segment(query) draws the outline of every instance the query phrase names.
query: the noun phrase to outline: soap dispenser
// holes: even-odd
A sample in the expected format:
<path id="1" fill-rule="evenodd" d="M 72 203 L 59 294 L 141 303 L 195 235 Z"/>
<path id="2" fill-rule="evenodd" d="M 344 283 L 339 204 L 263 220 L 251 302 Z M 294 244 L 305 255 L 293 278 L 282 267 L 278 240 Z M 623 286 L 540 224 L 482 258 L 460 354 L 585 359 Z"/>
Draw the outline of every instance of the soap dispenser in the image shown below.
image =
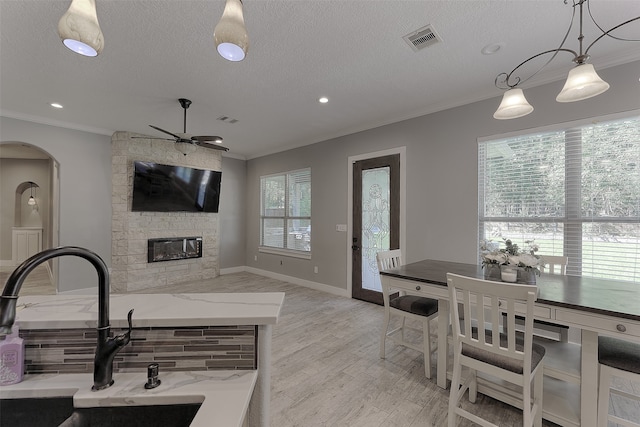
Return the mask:
<path id="1" fill-rule="evenodd" d="M 4 386 L 18 383 L 22 381 L 24 369 L 24 344 L 23 339 L 19 337 L 19 329 L 16 323 L 12 328 L 12 333 L 6 336 L 4 340 L 0 340 L 0 386 Z"/>

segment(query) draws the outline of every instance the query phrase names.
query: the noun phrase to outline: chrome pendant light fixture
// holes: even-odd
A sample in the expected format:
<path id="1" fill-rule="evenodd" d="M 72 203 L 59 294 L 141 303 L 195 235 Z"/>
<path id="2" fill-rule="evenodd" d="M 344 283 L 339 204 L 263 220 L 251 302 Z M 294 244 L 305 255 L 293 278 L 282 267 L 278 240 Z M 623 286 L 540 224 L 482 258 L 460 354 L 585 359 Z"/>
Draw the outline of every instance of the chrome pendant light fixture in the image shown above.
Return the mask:
<path id="1" fill-rule="evenodd" d="M 58 24 L 58 32 L 61 39 L 65 46 L 71 50 L 82 55 L 92 57 L 99 55 L 103 49 L 104 45 L 104 38 L 98 22 L 96 9 L 95 0 L 72 0 L 70 7 L 67 11 L 61 18 Z"/>
<path id="2" fill-rule="evenodd" d="M 596 22 L 591 12 L 588 0 L 564 0 L 564 4 L 572 3 L 573 12 L 570 25 L 559 47 L 536 54 L 517 65 L 511 72 L 499 74 L 495 80 L 495 86 L 506 91 L 499 107 L 494 114 L 494 119 L 511 119 L 521 117 L 532 112 L 533 108 L 526 100 L 521 89 L 517 87 L 530 79 L 543 69 L 561 52 L 568 52 L 574 56 L 573 61 L 576 65 L 570 72 L 563 88 L 556 98 L 557 102 L 572 102 L 587 99 L 598 95 L 609 89 L 610 85 L 598 76 L 592 64 L 587 63 L 590 57 L 588 53 L 594 44 L 605 37 L 610 37 L 617 40 L 630 41 L 640 41 L 616 37 L 611 34 L 614 30 L 634 21 L 640 20 L 640 16 L 625 21 L 605 31 Z M 601 33 L 587 48 L 583 49 L 583 17 L 584 12 L 583 8 L 585 4 L 590 18 Z M 529 61 L 547 54 L 552 54 L 550 59 L 529 77 L 523 80 L 513 74 Z M 563 47 L 571 31 L 577 10 L 579 14 L 579 50 L 577 51 Z"/>
<path id="3" fill-rule="evenodd" d="M 234 62 L 243 60 L 248 52 L 249 40 L 247 32 L 244 24 L 242 0 L 227 0 L 222 17 L 214 29 L 214 39 L 217 51 L 223 58 Z"/>

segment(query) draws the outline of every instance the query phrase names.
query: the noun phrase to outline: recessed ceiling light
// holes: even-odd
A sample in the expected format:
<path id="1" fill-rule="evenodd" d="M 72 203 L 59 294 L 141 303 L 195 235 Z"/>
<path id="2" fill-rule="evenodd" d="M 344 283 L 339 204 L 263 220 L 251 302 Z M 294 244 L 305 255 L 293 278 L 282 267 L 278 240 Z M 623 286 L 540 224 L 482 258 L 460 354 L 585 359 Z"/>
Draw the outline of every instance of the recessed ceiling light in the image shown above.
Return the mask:
<path id="1" fill-rule="evenodd" d="M 318 100 L 318 102 L 323 103 L 328 103 L 329 99 L 326 97 L 320 97 Z"/>
<path id="2" fill-rule="evenodd" d="M 63 107 L 64 106 L 58 103 L 51 103 L 50 106 L 58 109 L 62 109 Z"/>
<path id="3" fill-rule="evenodd" d="M 495 43 L 487 45 L 481 49 L 482 54 L 487 55 L 491 55 L 496 53 L 505 47 L 505 43 L 501 42 L 497 43 Z"/>

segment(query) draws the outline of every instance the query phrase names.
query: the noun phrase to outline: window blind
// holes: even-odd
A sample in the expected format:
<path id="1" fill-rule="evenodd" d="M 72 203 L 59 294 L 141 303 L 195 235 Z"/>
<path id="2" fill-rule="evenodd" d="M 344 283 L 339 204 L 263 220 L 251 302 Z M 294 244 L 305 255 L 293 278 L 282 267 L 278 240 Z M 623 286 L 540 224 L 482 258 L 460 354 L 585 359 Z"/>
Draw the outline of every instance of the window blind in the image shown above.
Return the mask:
<path id="1" fill-rule="evenodd" d="M 289 172 L 261 177 L 261 238 L 260 245 L 264 247 L 287 250 L 311 252 L 311 170 L 308 168 Z"/>
<path id="2" fill-rule="evenodd" d="M 548 131 L 534 132 L 525 135 L 479 142 L 479 238 L 497 241 L 507 237 L 523 248 L 526 240 L 533 240 L 540 246 L 540 255 L 565 255 L 569 257 L 568 274 L 582 275 L 640 282 L 640 116 Z"/>

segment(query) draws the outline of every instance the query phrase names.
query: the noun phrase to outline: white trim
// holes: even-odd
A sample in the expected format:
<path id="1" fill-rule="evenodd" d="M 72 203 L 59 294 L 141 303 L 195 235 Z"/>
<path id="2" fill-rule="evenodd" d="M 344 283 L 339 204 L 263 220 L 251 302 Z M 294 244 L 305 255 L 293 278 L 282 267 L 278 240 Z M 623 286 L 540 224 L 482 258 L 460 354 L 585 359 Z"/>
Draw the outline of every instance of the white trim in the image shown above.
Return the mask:
<path id="1" fill-rule="evenodd" d="M 232 267 L 228 268 L 220 269 L 220 276 L 225 275 L 244 272 L 246 271 L 246 266 L 238 266 L 236 267 Z"/>
<path id="2" fill-rule="evenodd" d="M 343 297 L 350 297 L 350 293 L 343 289 L 328 285 L 281 274 L 259 269 L 252 267 L 245 266 L 244 271 L 255 274 L 271 278 L 293 284 L 316 290 Z"/>
<path id="3" fill-rule="evenodd" d="M 477 137 L 477 142 L 480 143 L 492 140 L 498 140 L 536 133 L 552 132 L 558 130 L 565 130 L 568 128 L 581 126 L 622 119 L 634 117 L 640 115 L 640 109 L 636 109 L 607 115 L 586 118 L 539 127 L 523 129 L 507 133 L 481 137 Z"/>
<path id="4" fill-rule="evenodd" d="M 352 156 L 348 156 L 348 189 L 347 236 L 347 282 L 347 287 L 346 292 L 348 297 L 351 298 L 352 292 L 352 252 L 351 247 L 352 243 L 353 221 L 353 166 L 356 161 L 398 154 L 400 155 L 400 234 L 400 249 L 404 255 L 406 252 L 406 163 L 406 146 L 402 146 L 395 148 Z"/>
<path id="5" fill-rule="evenodd" d="M 312 255 L 311 252 L 298 251 L 290 249 L 284 249 L 274 248 L 263 246 L 258 246 L 258 253 L 266 253 L 284 256 L 305 259 L 311 259 Z"/>

